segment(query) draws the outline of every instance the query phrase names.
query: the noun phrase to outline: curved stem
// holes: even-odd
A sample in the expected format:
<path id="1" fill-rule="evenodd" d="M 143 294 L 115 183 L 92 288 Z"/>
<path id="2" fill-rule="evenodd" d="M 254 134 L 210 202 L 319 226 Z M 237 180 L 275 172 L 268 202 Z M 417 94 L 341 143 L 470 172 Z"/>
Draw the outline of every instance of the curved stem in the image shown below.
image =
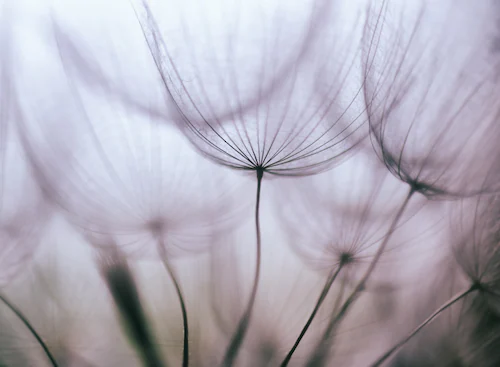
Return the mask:
<path id="1" fill-rule="evenodd" d="M 295 343 L 281 364 L 281 367 L 287 366 L 291 359 L 293 354 L 306 333 L 318 311 L 323 302 L 327 295 L 333 283 L 337 277 L 341 270 L 344 264 L 340 264 L 336 271 L 331 275 L 328 278 L 325 284 L 313 310 L 311 314 Z"/>
<path id="2" fill-rule="evenodd" d="M 423 328 L 430 323 L 444 311 L 463 298 L 478 289 L 476 286 L 472 286 L 464 291 L 460 292 L 451 298 L 441 306 L 424 321 L 418 326 L 409 334 L 403 339 L 397 343 L 372 364 L 371 363 L 370 367 L 378 367 L 386 360 L 395 352 L 401 347 L 403 346 L 410 340 Z"/>
<path id="3" fill-rule="evenodd" d="M 264 170 L 260 168 L 256 170 L 257 172 L 257 187 L 255 213 L 255 224 L 257 241 L 256 242 L 256 269 L 252 288 L 249 300 L 245 312 L 240 320 L 237 328 L 227 349 L 221 367 L 231 367 L 238 353 L 248 329 L 253 310 L 257 292 L 260 276 L 261 254 L 261 241 L 260 218 L 260 202 L 261 186 Z"/>
<path id="4" fill-rule="evenodd" d="M 20 319 L 29 330 L 36 339 L 44 351 L 53 367 L 59 367 L 54 357 L 51 353 L 48 347 L 45 343 L 41 337 L 36 331 L 28 320 L 19 309 L 7 300 L 4 296 L 0 294 L 0 300 Z"/>
<path id="5" fill-rule="evenodd" d="M 165 248 L 160 240 L 159 247 L 160 257 L 161 257 L 163 264 L 169 275 L 175 287 L 176 291 L 179 301 L 181 309 L 182 314 L 184 335 L 183 342 L 183 358 L 182 367 L 188 367 L 189 363 L 189 334 L 188 319 L 187 310 L 181 288 L 174 271 L 168 260 L 165 252 Z"/>
<path id="6" fill-rule="evenodd" d="M 318 356 L 324 361 L 327 357 L 327 345 L 334 331 L 347 313 L 349 309 L 355 302 L 361 290 L 364 288 L 367 281 L 373 272 L 389 241 L 405 210 L 408 205 L 411 198 L 415 192 L 411 187 L 406 197 L 391 223 L 389 229 L 382 242 L 363 276 L 345 301 L 337 314 L 331 321 L 325 333 L 325 336 L 315 350 L 319 352 Z M 313 357 L 308 364 L 309 367 L 316 365 L 312 361 L 316 361 L 318 357 Z"/>

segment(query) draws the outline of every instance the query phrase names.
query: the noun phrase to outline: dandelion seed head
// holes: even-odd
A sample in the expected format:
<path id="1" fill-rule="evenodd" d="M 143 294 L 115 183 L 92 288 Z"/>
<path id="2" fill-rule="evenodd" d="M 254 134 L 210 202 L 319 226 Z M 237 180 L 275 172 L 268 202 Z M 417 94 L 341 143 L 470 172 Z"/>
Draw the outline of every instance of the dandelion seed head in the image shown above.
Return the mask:
<path id="1" fill-rule="evenodd" d="M 96 235 L 112 236 L 130 254 L 137 256 L 151 256 L 157 252 L 155 242 L 160 241 L 169 248 L 169 254 L 190 254 L 196 249 L 204 249 L 212 232 L 230 229 L 239 218 L 238 212 L 246 208 L 244 204 L 236 208 L 231 201 L 243 186 L 236 177 L 222 174 L 219 167 L 201 157 L 175 127 L 162 124 L 153 118 L 145 119 L 142 113 L 129 109 L 118 101 L 110 99 L 103 103 L 102 97 L 94 94 L 83 85 L 75 84 L 69 92 L 68 99 L 76 104 L 67 103 L 73 107 L 63 113 L 65 119 L 44 121 L 45 128 L 40 135 L 33 131 L 44 114 L 31 113 L 25 116 L 25 145 L 39 153 L 31 152 L 30 159 L 52 194 L 54 202 L 62 209 L 70 221 L 83 231 L 91 231 Z M 65 125 L 67 119 L 72 122 L 74 129 L 64 142 L 56 140 L 48 147 L 42 143 L 45 139 L 51 140 L 52 132 Z M 67 150 L 72 153 L 56 157 L 57 153 Z"/>
<path id="2" fill-rule="evenodd" d="M 314 269 L 329 272 L 338 265 L 343 264 L 361 271 L 369 262 L 387 231 L 391 216 L 404 197 L 406 187 L 390 175 L 380 163 L 363 154 L 357 154 L 349 161 L 331 171 L 312 177 L 296 179 L 279 192 L 280 215 L 289 237 L 289 243 L 298 256 Z"/>
<path id="3" fill-rule="evenodd" d="M 500 312 L 500 269 L 499 265 L 500 257 L 500 239 L 498 231 L 499 204 L 498 195 L 483 195 L 479 197 L 463 201 L 458 209 L 460 214 L 452 216 L 453 223 L 452 228 L 455 232 L 452 237 L 455 259 L 473 287 L 478 291 L 476 302 L 482 303 L 486 309 L 497 314 Z"/>
<path id="4" fill-rule="evenodd" d="M 364 120 L 361 112 L 356 109 L 359 90 L 346 97 L 344 86 L 349 84 L 349 76 L 354 74 L 356 61 L 356 47 L 351 45 L 336 33 L 327 28 L 328 33 L 337 34 L 338 42 L 323 44 L 310 35 L 318 31 L 323 24 L 319 19 L 330 13 L 327 3 L 315 6 L 307 22 L 311 22 L 299 39 L 303 44 L 299 47 L 325 52 L 325 57 L 315 57 L 316 53 L 300 53 L 300 58 L 293 59 L 285 68 L 287 72 L 283 74 L 277 59 L 283 55 L 276 52 L 275 42 L 279 43 L 283 32 L 296 31 L 296 25 L 291 28 L 280 24 L 278 32 L 268 32 L 256 52 L 257 57 L 252 56 L 239 63 L 234 64 L 232 46 L 227 47 L 232 68 L 223 73 L 219 71 L 224 63 L 214 62 L 212 66 L 216 72 L 208 73 L 219 78 L 215 82 L 204 84 L 200 80 L 206 76 L 202 68 L 196 66 L 193 80 L 185 81 L 181 63 L 168 50 L 169 45 L 161 41 L 160 29 L 152 17 L 151 10 L 146 7 L 140 21 L 165 85 L 181 116 L 180 126 L 197 148 L 217 163 L 240 170 L 254 170 L 262 166 L 268 174 L 288 176 L 311 175 L 341 162 L 368 132 L 363 129 Z M 271 89 L 262 84 L 253 90 L 253 83 L 263 83 L 269 77 L 275 82 Z M 241 94 L 253 91 L 255 98 L 249 104 Z M 233 108 L 227 113 L 219 113 L 220 105 Z M 248 72 L 245 67 L 257 62 L 257 67 Z M 241 69 L 245 70 L 243 78 L 238 78 Z M 217 89 L 213 92 L 206 89 L 207 85 Z M 198 62 L 197 57 L 192 55 L 191 62 Z M 355 29 L 351 32 L 356 35 L 360 31 Z M 257 56 L 263 51 L 262 59 Z"/>
<path id="5" fill-rule="evenodd" d="M 494 22 L 488 23 L 491 18 L 491 3 L 472 9 L 465 4 L 455 7 L 451 2 L 439 9 L 423 6 L 416 10 L 410 7 L 395 5 L 392 10 L 404 14 L 394 16 L 387 25 L 381 22 L 375 33 L 366 33 L 365 93 L 373 147 L 393 174 L 429 198 L 450 198 L 477 193 L 480 187 L 484 188 L 483 177 L 497 166 L 498 154 L 496 145 L 500 105 L 495 97 L 500 90 L 495 70 L 497 62 L 490 55 L 487 45 Z M 496 179 L 492 179 L 488 186 L 488 190 L 497 190 Z M 398 28 L 398 19 L 405 19 L 404 28 Z M 471 17 L 469 11 L 478 12 L 478 17 Z M 414 11 L 413 18 L 408 14 Z"/>

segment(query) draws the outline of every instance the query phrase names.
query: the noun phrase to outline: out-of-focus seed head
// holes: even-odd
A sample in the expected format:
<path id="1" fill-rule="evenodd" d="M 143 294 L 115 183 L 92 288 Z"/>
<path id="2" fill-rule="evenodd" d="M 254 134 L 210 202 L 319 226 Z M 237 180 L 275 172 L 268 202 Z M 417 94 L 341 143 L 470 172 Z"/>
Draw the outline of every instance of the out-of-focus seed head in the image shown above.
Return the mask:
<path id="1" fill-rule="evenodd" d="M 381 159 L 393 174 L 408 184 L 415 190 L 430 198 L 453 198 L 473 195 L 483 191 L 495 191 L 499 189 L 498 176 L 492 177 L 485 186 L 483 179 L 492 170 L 498 171 L 499 152 L 498 147 L 500 114 L 498 69 L 500 58 L 491 52 L 491 40 L 496 34 L 491 3 L 485 2 L 476 7 L 464 2 L 449 1 L 436 8 L 429 2 L 414 4 L 400 4 L 385 2 L 376 10 L 372 26 L 366 28 L 364 44 L 364 89 L 373 146 Z"/>

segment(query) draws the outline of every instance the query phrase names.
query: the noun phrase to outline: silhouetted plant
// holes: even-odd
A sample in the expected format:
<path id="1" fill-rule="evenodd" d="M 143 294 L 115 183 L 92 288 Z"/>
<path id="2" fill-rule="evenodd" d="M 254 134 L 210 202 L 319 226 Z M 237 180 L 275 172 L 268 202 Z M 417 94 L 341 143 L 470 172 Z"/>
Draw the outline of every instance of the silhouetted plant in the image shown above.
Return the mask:
<path id="1" fill-rule="evenodd" d="M 8 309 L 1 321 L 3 346 L 0 364 L 28 364 L 35 355 L 25 344 L 11 310 L 36 338 L 52 364 L 86 364 L 87 352 L 80 359 L 72 343 L 81 340 L 96 321 L 101 332 L 88 340 L 97 349 L 98 365 L 128 365 L 133 355 L 112 354 L 121 345 L 106 328 L 115 318 L 94 318 L 101 306 L 82 289 L 71 289 L 71 306 L 54 319 L 63 304 L 52 294 L 59 278 L 70 284 L 71 261 L 59 272 L 49 262 L 42 275 L 35 261 L 33 276 L 12 280 L 28 263 L 56 211 L 70 223 L 70 233 L 61 232 L 61 223 L 48 234 L 64 240 L 65 248 L 81 260 L 75 241 L 79 233 L 92 245 L 84 250 L 99 253 L 100 274 L 125 327 L 121 335 L 127 336 L 143 364 L 157 367 L 181 357 L 183 366 L 271 366 L 275 365 L 338 366 L 382 366 L 495 366 L 500 365 L 499 238 L 500 100 L 497 4 L 456 1 L 405 3 L 371 0 L 357 2 L 320 0 L 235 2 L 231 0 L 115 3 L 54 1 L 49 4 L 8 0 L 1 6 L 0 45 L 0 284 L 12 300 L 0 295 Z M 242 223 L 249 197 L 237 175 L 220 166 L 257 176 L 254 216 L 255 258 L 247 252 L 254 240 Z M 159 270 L 168 272 L 182 316 L 172 310 L 177 305 L 161 295 L 149 256 L 163 260 Z M 154 336 L 152 329 L 174 337 L 173 347 L 183 346 L 183 352 L 161 355 L 168 342 Z M 276 180 L 268 198 L 260 195 L 264 178 L 295 177 L 287 183 Z M 136 283 L 131 260 L 145 266 Z M 156 298 L 149 314 L 141 296 Z M 26 316 L 39 315 L 36 330 Z M 83 309 L 85 325 L 74 326 Z M 262 248 L 262 233 L 270 240 Z M 47 344 L 40 335 L 52 336 Z"/>
<path id="2" fill-rule="evenodd" d="M 498 229 L 498 203 L 497 196 L 483 194 L 477 198 L 469 199 L 472 203 L 465 201 L 461 202 L 462 208 L 453 232 L 454 236 L 459 238 L 454 240 L 455 246 L 454 250 L 457 262 L 467 277 L 469 284 L 438 308 L 406 337 L 397 343 L 376 361 L 372 366 L 379 366 L 396 351 L 414 337 L 417 333 L 450 307 L 469 296 L 474 297 L 472 303 L 478 307 L 498 314 L 498 290 L 500 275 L 498 271 L 499 242 Z"/>
<path id="3" fill-rule="evenodd" d="M 458 28 L 463 29 L 462 21 L 467 14 L 468 7 L 453 7 L 452 11 L 444 13 L 432 12 L 432 7 L 423 4 L 416 10 L 403 7 L 402 16 L 389 19 L 387 15 L 397 11 L 389 2 L 383 1 L 373 12 L 373 22 L 365 27 L 363 72 L 364 76 L 364 93 L 373 147 L 390 172 L 409 185 L 408 195 L 393 221 L 393 226 L 397 224 L 412 196 L 418 192 L 431 199 L 453 199 L 499 189 L 496 177 L 488 174 L 497 164 L 498 150 L 496 143 L 498 134 L 497 125 L 500 110 L 495 96 L 500 87 L 493 77 L 495 69 L 484 60 L 490 55 L 480 37 L 488 33 L 481 24 L 471 17 L 471 27 L 475 26 L 475 32 L 467 31 L 467 37 L 478 37 L 476 42 L 470 42 L 471 48 L 465 47 L 451 57 L 450 49 L 455 49 L 460 32 Z M 371 265 L 342 307 L 337 316 L 339 323 L 356 299 L 358 291 L 362 288 L 376 266 L 393 230 L 392 226 L 374 258 Z M 437 21 L 446 26 L 442 34 L 434 29 Z M 483 181 L 485 177 L 489 178 L 488 184 Z M 446 21 L 442 22 L 441 16 L 446 16 Z"/>
<path id="4" fill-rule="evenodd" d="M 468 299 L 463 299 L 448 308 L 446 313 L 429 324 L 403 346 L 391 360 L 388 366 L 409 365 L 447 366 L 451 367 L 466 365 L 465 358 L 471 348 L 469 344 L 470 325 L 473 319 L 470 311 L 470 307 L 467 303 Z M 407 289 L 410 299 L 401 298 L 406 311 L 402 316 L 404 322 L 399 324 L 407 329 L 406 322 L 417 325 L 444 302 L 458 291 L 463 288 L 464 278 L 459 268 L 447 248 L 442 258 L 436 265 L 426 268 L 425 276 L 419 276 L 416 281 L 414 289 Z M 470 295 L 469 299 L 474 296 Z"/>
<path id="5" fill-rule="evenodd" d="M 222 165 L 239 170 L 254 171 L 257 175 L 256 222 L 257 244 L 257 260 L 255 277 L 247 308 L 242 317 L 221 365 L 231 365 L 243 341 L 250 319 L 257 292 L 260 273 L 261 246 L 259 212 L 261 182 L 264 175 L 298 176 L 315 174 L 341 162 L 363 137 L 363 112 L 355 109 L 359 89 L 350 95 L 343 90 L 348 82 L 356 63 L 357 45 L 338 42 L 338 37 L 326 42 L 326 52 L 323 44 L 315 39 L 308 39 L 308 49 L 321 51 L 321 57 L 312 52 L 302 57 L 294 63 L 291 72 L 283 75 L 276 69 L 280 62 L 279 55 L 272 50 L 272 42 L 279 42 L 281 33 L 272 33 L 271 42 L 266 36 L 262 41 L 263 59 L 248 57 L 246 49 L 241 63 L 237 68 L 235 62 L 240 56 L 232 35 L 227 38 L 228 55 L 225 61 L 214 55 L 213 70 L 203 70 L 198 64 L 199 59 L 191 47 L 185 50 L 190 53 L 189 63 L 194 69 L 191 83 L 186 83 L 182 65 L 174 59 L 168 40 L 163 40 L 159 27 L 148 5 L 143 3 L 138 16 L 150 49 L 167 91 L 181 115 L 180 126 L 196 147 L 210 159 Z M 271 93 L 267 93 L 262 80 L 278 81 Z M 225 116 L 221 111 L 220 104 L 225 112 L 230 105 L 232 112 Z M 250 92 L 251 105 L 242 94 Z M 210 82 L 202 83 L 207 75 Z M 311 27 L 320 27 L 319 22 Z M 229 72 L 219 73 L 224 68 Z M 211 81 L 212 72 L 216 79 Z M 238 78 L 241 71 L 245 73 Z M 215 90 L 207 89 L 215 86 Z"/>
<path id="6" fill-rule="evenodd" d="M 500 118 L 500 107 L 496 96 L 500 90 L 500 85 L 495 77 L 497 72 L 498 56 L 491 55 L 487 40 L 492 31 L 485 20 L 469 16 L 472 10 L 486 16 L 489 7 L 485 6 L 472 9 L 469 5 L 444 4 L 446 11 L 436 11 L 428 4 L 424 3 L 416 9 L 405 6 L 393 6 L 385 0 L 374 25 L 366 29 L 365 35 L 364 90 L 373 145 L 378 155 L 392 174 L 408 184 L 413 190 L 433 199 L 457 198 L 473 195 L 485 190 L 490 192 L 498 189 L 497 177 L 491 176 L 487 185 L 482 181 L 491 169 L 497 167 L 498 152 L 497 141 L 499 134 L 497 123 Z M 386 19 L 389 12 L 393 19 Z"/>
<path id="7" fill-rule="evenodd" d="M 215 232 L 225 230 L 235 225 L 239 217 L 238 211 L 232 209 L 231 197 L 240 188 L 237 180 L 230 184 L 229 178 L 223 181 L 218 167 L 200 157 L 176 129 L 153 121 L 137 122 L 143 115 L 134 115 L 119 103 L 110 101 L 107 105 L 73 84 L 72 96 L 77 108 L 69 117 L 73 119 L 77 140 L 67 143 L 60 147 L 45 148 L 36 134 L 32 134 L 31 126 L 41 121 L 39 117 L 26 116 L 23 127 L 24 144 L 39 181 L 48 197 L 64 210 L 70 221 L 83 230 L 93 232 L 94 238 L 111 236 L 119 247 L 130 256 L 159 256 L 172 279 L 180 300 L 185 329 L 184 364 L 187 365 L 189 356 L 188 343 L 187 313 L 180 286 L 171 263 L 172 258 L 201 251 L 206 247 L 208 236 Z M 57 165 L 51 165 L 53 150 L 71 150 L 71 157 Z M 41 138 L 49 139 L 50 130 L 59 128 L 61 121 L 46 122 Z M 243 200 L 239 210 L 246 208 Z M 92 241 L 96 246 L 100 241 Z"/>
<path id="8" fill-rule="evenodd" d="M 381 242 L 386 235 L 391 223 L 390 217 L 399 204 L 402 195 L 398 195 L 402 185 L 366 155 L 359 154 L 347 164 L 333 171 L 309 178 L 302 178 L 284 194 L 283 217 L 286 223 L 290 243 L 300 257 L 315 268 L 328 274 L 326 282 L 314 309 L 295 344 L 282 363 L 283 367 L 288 364 L 294 352 L 326 297 L 335 279 L 341 274 L 344 279 L 342 288 L 348 287 L 362 275 Z M 339 304 L 334 309 L 320 340 L 311 355 L 309 364 L 322 365 L 328 360 L 328 350 L 332 342 L 336 314 Z M 342 291 L 336 303 L 342 302 Z M 387 199 L 390 191 L 391 197 Z"/>

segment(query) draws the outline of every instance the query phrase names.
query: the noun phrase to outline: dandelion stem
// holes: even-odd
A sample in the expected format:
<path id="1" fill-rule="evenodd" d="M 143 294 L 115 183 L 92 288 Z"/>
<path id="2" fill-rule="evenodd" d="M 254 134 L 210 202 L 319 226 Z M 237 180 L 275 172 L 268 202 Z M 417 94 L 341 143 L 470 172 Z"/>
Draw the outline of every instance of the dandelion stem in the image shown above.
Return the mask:
<path id="1" fill-rule="evenodd" d="M 164 367 L 166 364 L 162 362 L 161 355 L 157 349 L 154 338 L 150 331 L 150 327 L 146 313 L 143 307 L 140 295 L 135 280 L 134 276 L 126 260 L 116 247 L 113 252 L 110 252 L 107 257 L 101 255 L 100 262 L 100 270 L 118 312 L 122 321 L 131 343 L 136 349 L 145 367 Z"/>
<path id="2" fill-rule="evenodd" d="M 336 315 L 331 321 L 325 332 L 324 337 L 316 349 L 316 351 L 307 366 L 319 365 L 316 362 L 320 355 L 322 359 L 327 359 L 327 346 L 334 331 L 347 313 L 349 309 L 356 300 L 360 292 L 364 287 L 369 277 L 370 277 L 379 261 L 394 231 L 409 203 L 415 191 L 413 187 L 411 187 L 405 199 L 401 205 L 392 222 L 389 229 L 365 273 L 346 300 Z"/>
<path id="3" fill-rule="evenodd" d="M 260 204 L 261 186 L 264 170 L 261 168 L 257 168 L 257 186 L 255 212 L 256 244 L 256 266 L 254 280 L 249 300 L 245 311 L 239 322 L 238 326 L 226 351 L 221 367 L 231 367 L 241 346 L 248 329 L 253 310 L 257 292 L 260 277 L 261 255 L 261 240 L 260 217 Z"/>
<path id="4" fill-rule="evenodd" d="M 20 319 L 29 330 L 36 339 L 44 351 L 53 367 L 59 367 L 54 357 L 51 353 L 48 347 L 40 336 L 28 320 L 18 308 L 10 302 L 8 301 L 6 297 L 0 294 L 0 300 Z"/>
<path id="5" fill-rule="evenodd" d="M 319 309 L 327 295 L 333 283 L 342 269 L 344 264 L 341 263 L 338 267 L 336 271 L 335 271 L 328 277 L 316 304 L 310 316 L 295 343 L 283 361 L 281 367 L 287 366 L 291 359 L 293 354 L 310 326 Z"/>
<path id="6" fill-rule="evenodd" d="M 328 325 L 324 332 L 322 341 L 323 340 L 331 340 L 335 324 L 335 317 L 341 305 L 342 299 L 345 293 L 346 284 L 347 282 L 345 278 L 341 283 L 341 285 L 338 296 L 336 300 L 332 314 Z"/>
<path id="7" fill-rule="evenodd" d="M 386 360 L 395 352 L 401 347 L 403 346 L 417 334 L 423 328 L 430 323 L 444 311 L 450 307 L 457 302 L 478 289 L 478 288 L 475 284 L 464 291 L 460 292 L 451 298 L 441 306 L 434 312 L 424 321 L 418 326 L 409 334 L 403 339 L 397 343 L 372 364 L 371 363 L 370 367 L 379 367 Z"/>
<path id="8" fill-rule="evenodd" d="M 340 306 L 345 293 L 346 280 L 345 278 L 341 281 L 341 285 L 336 299 L 331 317 L 331 319 L 334 319 L 335 315 L 337 312 Z"/>
<path id="9" fill-rule="evenodd" d="M 341 303 L 345 293 L 346 284 L 347 282 L 345 278 L 341 281 L 341 285 L 333 309 L 328 325 L 325 330 L 319 344 L 318 344 L 308 362 L 307 367 L 311 367 L 320 366 L 325 364 L 324 362 L 328 356 L 332 342 L 332 336 L 335 324 L 335 317 L 341 305 Z M 328 341 L 328 344 L 325 342 Z"/>
<path id="10" fill-rule="evenodd" d="M 181 288 L 176 276 L 174 270 L 168 260 L 165 251 L 165 247 L 160 240 L 159 246 L 159 250 L 160 254 L 163 264 L 169 275 L 175 287 L 176 291 L 179 301 L 181 309 L 182 314 L 184 335 L 183 342 L 183 358 L 182 367 L 188 367 L 189 363 L 189 334 L 188 319 L 187 310 Z"/>

